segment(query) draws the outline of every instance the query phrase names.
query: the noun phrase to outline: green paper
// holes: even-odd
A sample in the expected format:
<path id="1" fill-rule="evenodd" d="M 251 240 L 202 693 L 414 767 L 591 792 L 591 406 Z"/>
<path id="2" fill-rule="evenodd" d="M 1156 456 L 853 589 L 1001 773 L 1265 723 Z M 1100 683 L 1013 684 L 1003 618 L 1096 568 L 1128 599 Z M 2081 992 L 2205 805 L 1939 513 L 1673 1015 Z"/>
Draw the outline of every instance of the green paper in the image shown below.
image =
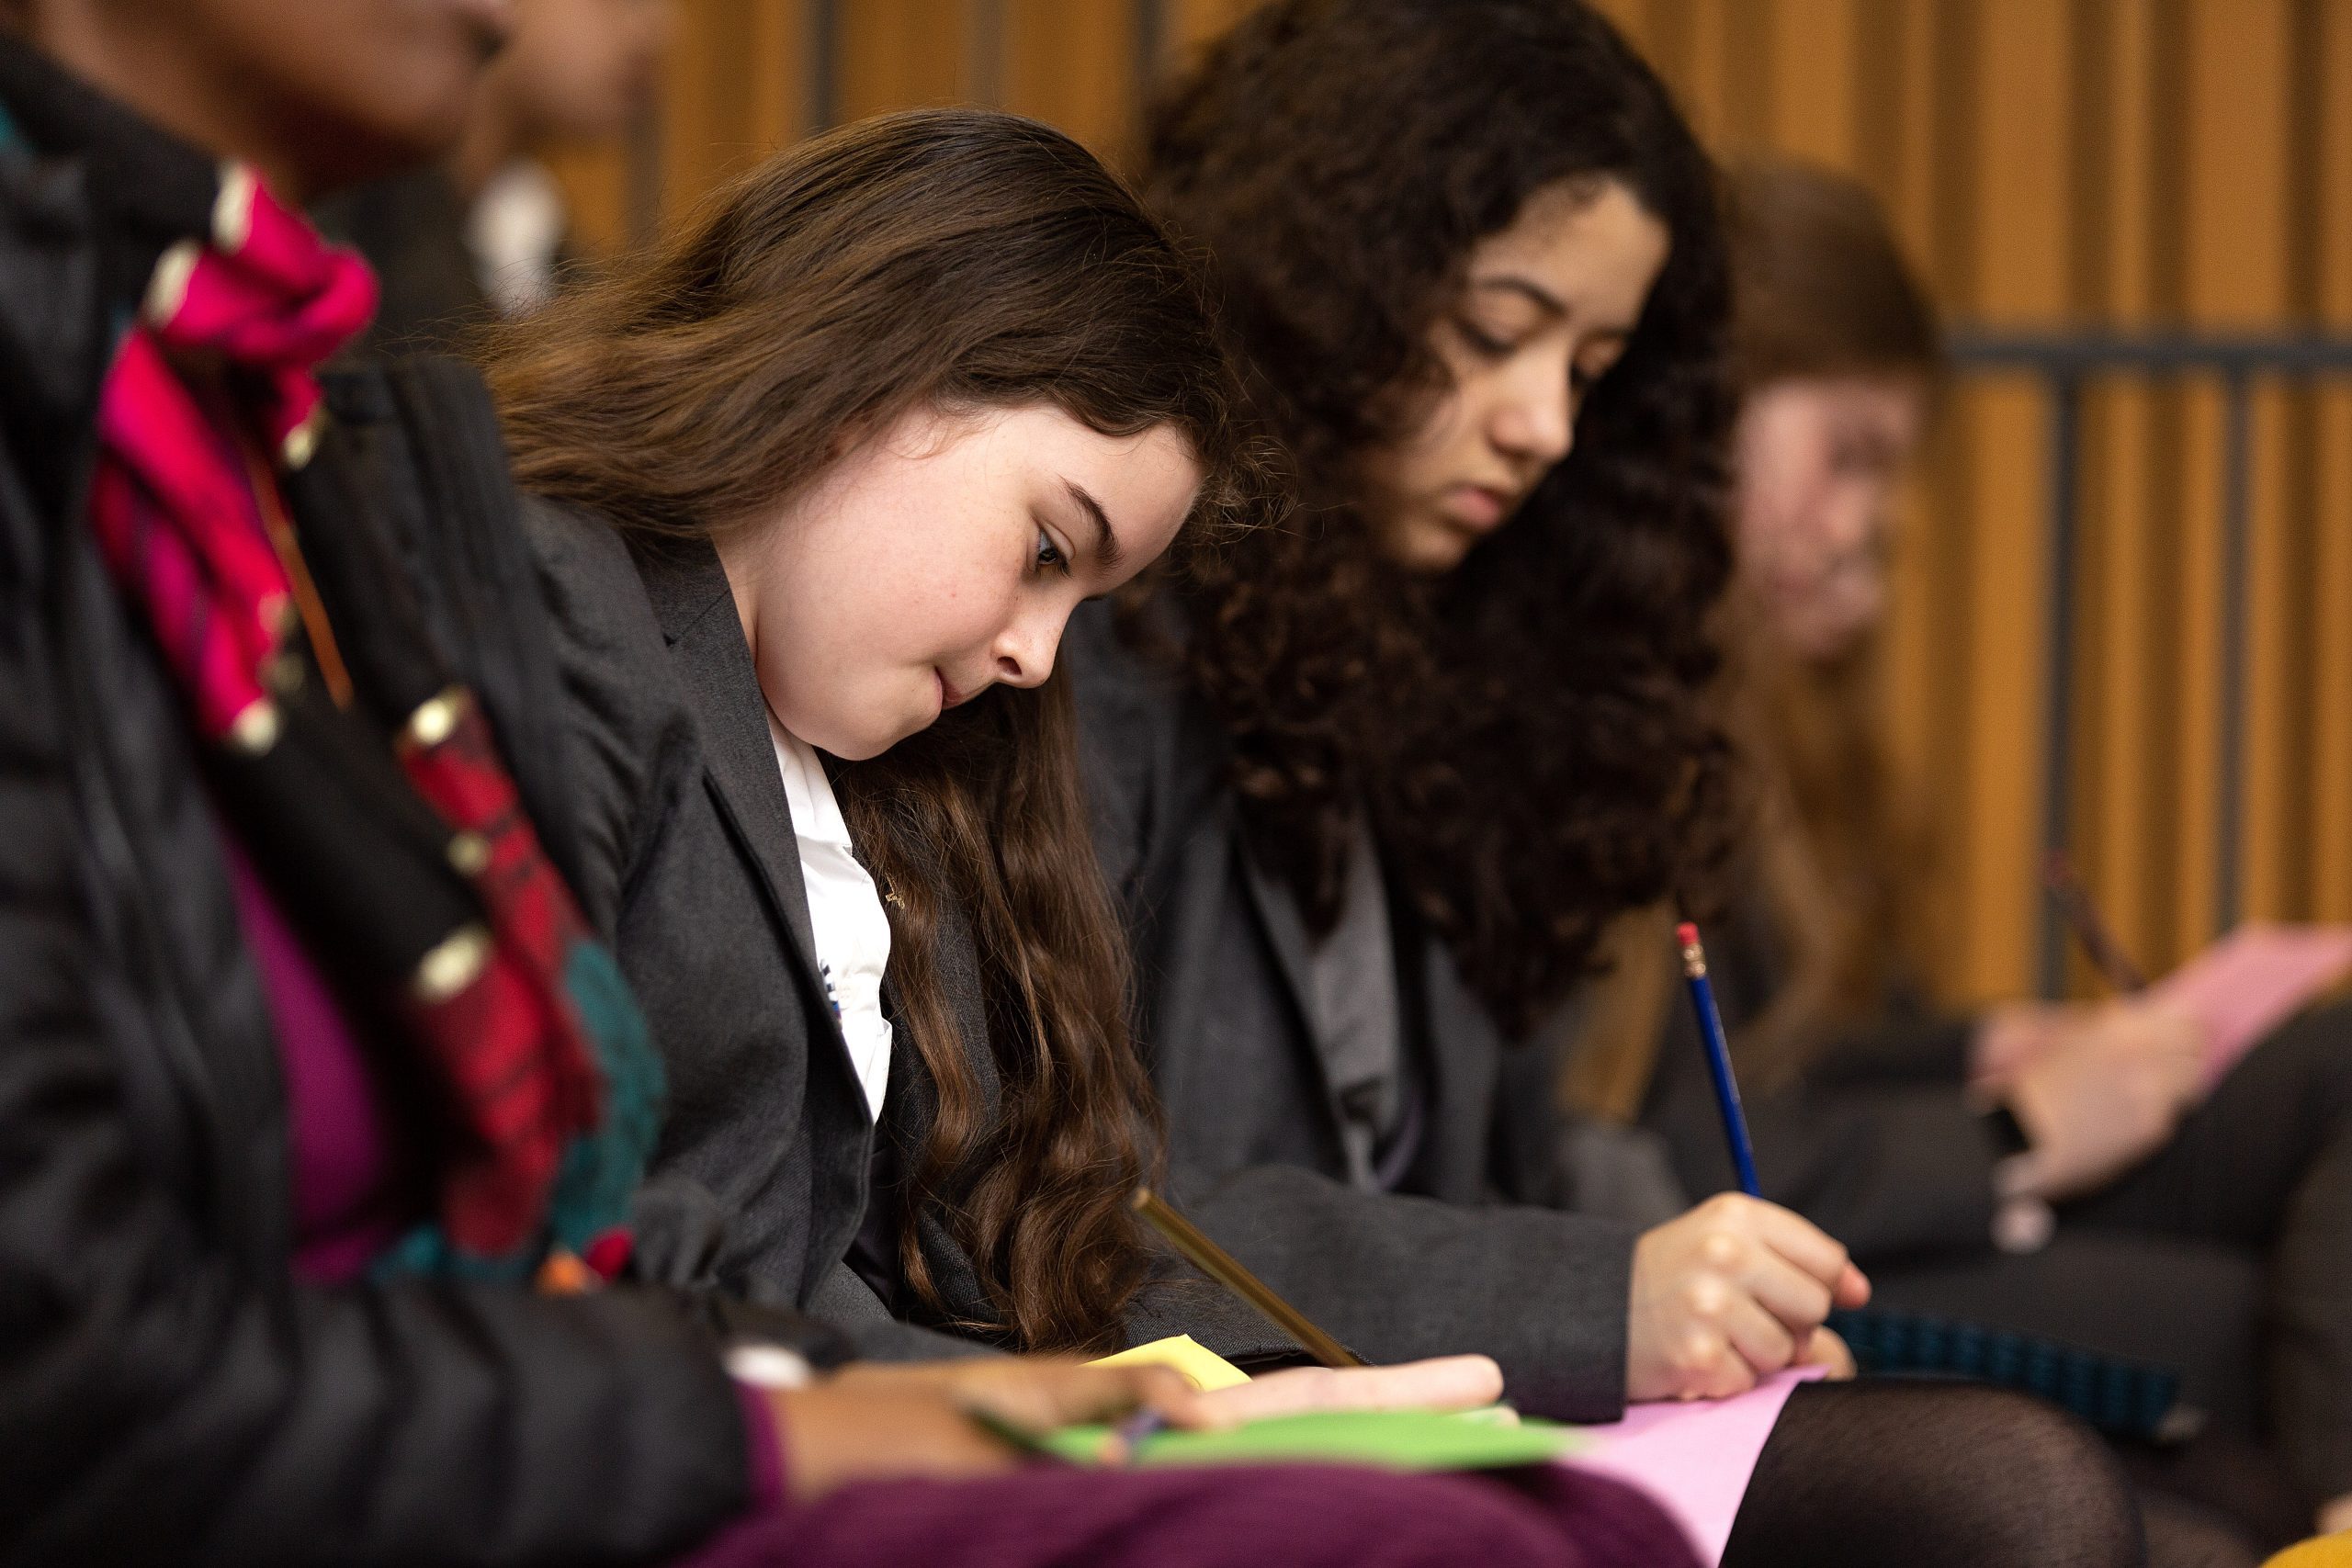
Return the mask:
<path id="1" fill-rule="evenodd" d="M 1534 1419 L 1507 1425 L 1483 1411 L 1450 1414 L 1397 1411 L 1322 1413 L 1270 1418 L 1219 1431 L 1165 1431 L 1148 1437 L 1138 1446 L 1132 1461 L 1141 1467 L 1317 1462 L 1363 1464 L 1400 1471 L 1451 1471 L 1503 1468 L 1548 1462 L 1584 1447 L 1584 1439 L 1570 1428 Z M 1042 1436 L 1042 1447 L 1060 1458 L 1080 1465 L 1100 1465 L 1113 1429 L 1103 1426 L 1071 1427 Z"/>

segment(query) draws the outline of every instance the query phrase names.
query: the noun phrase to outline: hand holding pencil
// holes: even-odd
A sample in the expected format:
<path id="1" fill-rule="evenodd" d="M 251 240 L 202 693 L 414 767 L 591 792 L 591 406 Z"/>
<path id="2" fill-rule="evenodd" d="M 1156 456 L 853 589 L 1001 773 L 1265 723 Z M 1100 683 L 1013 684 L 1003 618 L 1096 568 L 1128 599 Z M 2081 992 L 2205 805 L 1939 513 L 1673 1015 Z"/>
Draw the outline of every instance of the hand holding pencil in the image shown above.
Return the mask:
<path id="1" fill-rule="evenodd" d="M 1634 1245 L 1628 1330 L 1627 1399 L 1725 1398 L 1792 1364 L 1822 1364 L 1850 1371 L 1842 1346 L 1822 1326 L 1833 1307 L 1857 1308 L 1870 1300 L 1870 1282 L 1836 1240 L 1791 1211 L 1742 1194 L 1724 1193 L 1644 1234 Z"/>
<path id="2" fill-rule="evenodd" d="M 1761 1378 L 1795 1364 L 1824 1364 L 1850 1376 L 1852 1359 L 1824 1324 L 1832 1308 L 1862 1306 L 1870 1297 L 1870 1284 L 1840 1244 L 1799 1215 L 1759 1199 L 1754 1158 L 1725 1040 L 1696 929 L 1686 921 L 1676 933 L 1740 1192 L 1720 1194 L 1639 1238 L 1634 1254 L 1628 1337 L 1627 1391 L 1629 1400 L 1727 1397 L 1750 1388 Z"/>

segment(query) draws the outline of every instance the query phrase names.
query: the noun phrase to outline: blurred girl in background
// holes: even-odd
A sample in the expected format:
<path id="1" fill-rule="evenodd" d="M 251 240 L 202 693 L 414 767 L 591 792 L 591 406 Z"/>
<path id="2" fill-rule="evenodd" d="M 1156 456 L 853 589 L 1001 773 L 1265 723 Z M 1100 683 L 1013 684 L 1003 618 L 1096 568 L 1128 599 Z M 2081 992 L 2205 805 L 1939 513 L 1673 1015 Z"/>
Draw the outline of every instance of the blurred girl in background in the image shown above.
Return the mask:
<path id="1" fill-rule="evenodd" d="M 1732 189 L 1738 378 L 1734 717 L 1760 784 L 1758 833 L 1736 863 L 1735 913 L 1709 935 L 1710 967 L 1727 1018 L 1766 1192 L 1847 1239 L 1891 1302 L 2052 1335 L 2183 1369 L 2188 1397 L 2230 1431 L 2267 1433 L 2308 1499 L 2340 1526 L 2352 1524 L 2352 1010 L 2327 1007 L 2288 1023 L 2208 1092 L 2198 1028 L 2189 1018 L 2132 997 L 2089 1005 L 2009 1004 L 1962 1014 L 1929 1006 L 1918 988 L 1922 883 L 1936 853 L 1885 750 L 1879 683 L 1894 493 L 1922 439 L 1943 367 L 1934 311 L 1868 191 L 1844 177 L 1800 165 L 1743 169 Z M 1569 1084 L 1584 1109 L 1660 1132 L 1685 1191 L 1714 1190 L 1730 1174 L 1702 1054 L 1668 966 L 1666 915 L 1632 924 L 1616 949 L 1622 966 L 1589 1013 Z M 2234 1504 L 2259 1529 L 2277 1513 L 2256 1495 Z"/>

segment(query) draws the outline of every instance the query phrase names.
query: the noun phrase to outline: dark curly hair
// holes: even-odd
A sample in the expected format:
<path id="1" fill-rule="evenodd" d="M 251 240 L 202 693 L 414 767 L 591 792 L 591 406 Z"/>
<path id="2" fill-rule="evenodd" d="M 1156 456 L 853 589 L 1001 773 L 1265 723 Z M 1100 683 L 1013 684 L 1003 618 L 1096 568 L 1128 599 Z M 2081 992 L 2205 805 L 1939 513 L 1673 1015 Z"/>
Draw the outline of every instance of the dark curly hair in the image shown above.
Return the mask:
<path id="1" fill-rule="evenodd" d="M 1707 614 L 1727 581 L 1725 446 L 1735 407 L 1724 351 L 1729 293 L 1714 172 L 1657 77 L 1602 18 L 1574 0 L 1275 0 L 1227 36 L 1153 111 L 1146 190 L 1178 229 L 1210 251 L 1222 311 L 1259 417 L 1287 450 L 1305 506 L 1297 522 L 1196 564 L 1184 591 L 1192 679 L 1227 730 L 1251 851 L 1295 892 L 1312 929 L 1336 920 L 1355 813 L 1367 810 L 1387 865 L 1505 1032 L 1521 1035 L 1590 968 L 1600 930 L 1620 911 L 1697 888 L 1728 839 L 1729 749 L 1708 704 L 1717 657 Z M 1385 558 L 1366 515 L 1362 459 L 1409 432 L 1444 387 L 1430 332 L 1462 288 L 1470 254 L 1545 186 L 1619 181 L 1668 230 L 1672 248 L 1622 359 L 1583 399 L 1574 449 L 1503 527 L 1443 580 L 1418 579 Z"/>

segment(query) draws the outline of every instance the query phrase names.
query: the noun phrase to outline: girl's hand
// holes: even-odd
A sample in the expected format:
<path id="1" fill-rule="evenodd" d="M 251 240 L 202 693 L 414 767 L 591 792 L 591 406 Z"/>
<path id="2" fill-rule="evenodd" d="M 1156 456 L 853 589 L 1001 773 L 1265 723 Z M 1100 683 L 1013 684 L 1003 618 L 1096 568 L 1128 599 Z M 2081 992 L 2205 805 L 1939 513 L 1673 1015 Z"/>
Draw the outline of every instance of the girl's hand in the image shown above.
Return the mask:
<path id="1" fill-rule="evenodd" d="M 2058 1201 L 2094 1190 L 2155 1152 L 2172 1135 L 2184 1113 L 2201 1099 L 2204 1034 L 2193 1016 L 2153 1002 L 2109 1003 L 2044 1056 L 2018 1072 L 2003 1095 L 2031 1144 L 2009 1186 L 2014 1194 Z"/>
<path id="2" fill-rule="evenodd" d="M 1859 1307 L 1869 1300 L 1870 1283 L 1839 1243 L 1787 1209 L 1739 1194 L 1724 1193 L 1641 1235 L 1634 1248 L 1628 1334 L 1627 1397 L 1631 1400 L 1728 1397 L 1752 1387 L 1761 1377 L 1815 1356 L 1815 1334 L 1834 1306 Z"/>
<path id="3" fill-rule="evenodd" d="M 1484 1355 L 1461 1355 L 1389 1366 L 1357 1369 L 1295 1368 L 1264 1374 L 1246 1383 L 1201 1394 L 1201 1405 L 1210 1424 L 1221 1426 L 1270 1417 L 1318 1412 L 1413 1409 L 1444 1411 L 1476 1408 L 1497 1403 L 1505 1386 L 1498 1365 Z"/>
<path id="4" fill-rule="evenodd" d="M 1849 1381 L 1856 1377 L 1858 1370 L 1854 1357 L 1841 1337 L 1826 1327 L 1814 1329 L 1806 1349 L 1798 1359 L 1798 1364 L 1821 1366 L 1827 1369 L 1827 1381 Z"/>
<path id="5" fill-rule="evenodd" d="M 1178 1372 L 1160 1367 L 1095 1368 L 1056 1359 L 993 1358 L 962 1361 L 898 1365 L 858 1364 L 811 1386 L 769 1394 L 785 1455 L 787 1483 L 795 1499 L 808 1500 L 856 1481 L 918 1477 L 950 1479 L 998 1474 L 1021 1466 L 1027 1456 L 986 1432 L 968 1414 L 977 1408 L 1013 1427 L 1043 1432 L 1071 1424 L 1114 1419 L 1145 1405 L 1159 1410 L 1173 1427 L 1204 1425 L 1200 1396 Z"/>
<path id="6" fill-rule="evenodd" d="M 1996 1099 L 2021 1070 L 2042 1059 L 2094 1020 L 2099 1009 L 2077 1004 L 2015 1002 L 1996 1005 L 1984 1013 L 1972 1040 L 1968 1075 L 1972 1087 Z"/>

